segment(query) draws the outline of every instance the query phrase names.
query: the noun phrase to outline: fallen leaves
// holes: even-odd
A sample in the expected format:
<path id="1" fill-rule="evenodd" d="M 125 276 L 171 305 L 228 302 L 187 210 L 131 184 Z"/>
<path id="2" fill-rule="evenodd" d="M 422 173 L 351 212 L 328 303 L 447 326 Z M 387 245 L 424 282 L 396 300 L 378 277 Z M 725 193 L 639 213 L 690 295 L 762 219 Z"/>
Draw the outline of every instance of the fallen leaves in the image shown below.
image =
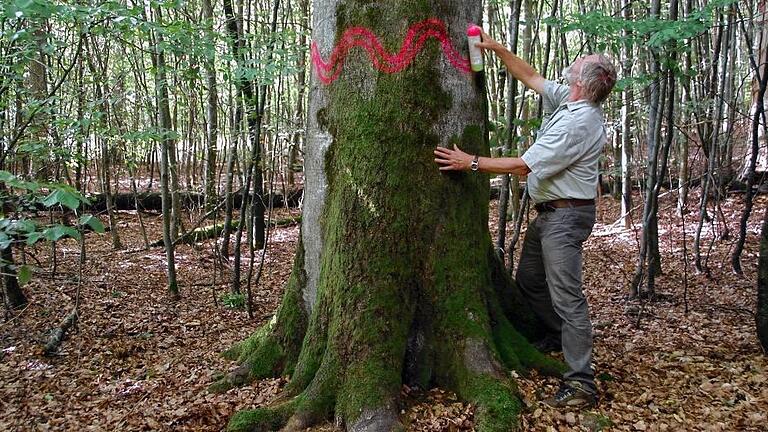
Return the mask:
<path id="1" fill-rule="evenodd" d="M 135 214 L 120 213 L 121 236 L 129 251 L 111 251 L 109 237 L 87 234 L 88 261 L 84 270 L 79 327 L 67 337 L 58 356 L 43 358 L 34 353 L 61 311 L 71 306 L 72 282 L 62 287 L 38 277 L 26 288 L 34 300 L 27 310 L 0 324 L 0 430 L 220 431 L 234 411 L 270 404 L 286 384 L 286 378 L 264 380 L 221 394 L 208 394 L 206 389 L 217 373 L 230 370 L 234 366 L 219 353 L 248 336 L 274 313 L 281 299 L 283 286 L 289 276 L 299 227 L 276 228 L 267 252 L 264 279 L 253 291 L 255 322 L 242 310 L 224 308 L 217 298 L 226 291 L 230 268 L 214 266 L 211 241 L 198 246 L 179 245 L 179 277 L 183 299 L 171 303 L 166 296 L 162 250 L 140 251 L 143 244 Z M 618 215 L 618 203 L 603 198 L 598 213 L 601 219 L 585 248 L 585 284 L 595 330 L 595 363 L 601 400 L 595 411 L 554 411 L 537 402 L 556 391 L 558 380 L 533 375 L 514 374 L 527 407 L 521 418 L 522 431 L 764 431 L 768 422 L 768 363 L 758 347 L 749 310 L 754 310 L 756 273 L 757 231 L 750 231 L 743 261 L 745 277 L 737 277 L 726 270 L 730 243 L 715 241 L 709 261 L 714 268 L 710 278 L 687 269 L 687 290 L 682 257 L 682 225 L 674 214 L 661 215 L 663 274 L 657 281 L 657 292 L 666 294 L 655 301 L 626 301 L 625 296 L 635 261 L 637 230 L 619 230 L 611 225 Z M 419 392 L 405 388 L 401 416 L 409 431 L 473 431 L 475 408 L 442 389 Z M 77 243 L 63 241 L 60 250 L 72 250 L 59 259 L 59 274 L 76 275 Z M 151 239 L 160 235 L 160 219 L 145 218 Z M 737 220 L 738 200 L 724 205 L 728 220 Z M 52 264 L 42 247 L 34 252 L 42 267 Z M 687 215 L 686 232 L 690 252 L 693 218 Z M 329 423 L 312 428 L 313 432 L 339 431 Z M 765 208 L 767 197 L 759 197 L 755 208 Z"/>

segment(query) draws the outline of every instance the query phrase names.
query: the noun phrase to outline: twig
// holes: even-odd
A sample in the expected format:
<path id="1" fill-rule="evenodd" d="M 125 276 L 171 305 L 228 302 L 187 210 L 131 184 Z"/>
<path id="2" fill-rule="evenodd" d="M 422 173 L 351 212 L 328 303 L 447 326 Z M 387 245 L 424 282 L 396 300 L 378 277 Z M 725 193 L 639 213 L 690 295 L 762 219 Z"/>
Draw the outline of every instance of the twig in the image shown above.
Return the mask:
<path id="1" fill-rule="evenodd" d="M 0 327 L 2 327 L 9 324 L 13 322 L 17 319 L 31 306 L 32 302 L 28 302 L 27 305 L 12 318 L 4 323 L 0 324 Z"/>
<path id="2" fill-rule="evenodd" d="M 715 309 L 719 309 L 731 312 L 740 313 L 746 314 L 752 317 L 756 317 L 756 313 L 747 309 L 738 307 L 734 307 L 709 303 L 707 303 L 702 306 L 710 307 Z"/>

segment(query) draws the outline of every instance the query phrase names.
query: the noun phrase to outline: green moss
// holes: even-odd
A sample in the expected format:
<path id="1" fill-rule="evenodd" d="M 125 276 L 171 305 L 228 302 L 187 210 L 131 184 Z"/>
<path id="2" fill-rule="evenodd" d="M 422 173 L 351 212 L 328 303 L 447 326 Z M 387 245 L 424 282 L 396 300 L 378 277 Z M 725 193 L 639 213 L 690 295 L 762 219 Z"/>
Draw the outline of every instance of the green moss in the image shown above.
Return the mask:
<path id="1" fill-rule="evenodd" d="M 370 358 L 364 361 L 358 362 L 347 370 L 344 384 L 341 390 L 336 408 L 338 414 L 352 424 L 357 420 L 361 413 L 367 409 L 376 409 L 387 403 L 391 403 L 399 392 L 401 381 L 400 369 L 391 365 Z"/>
<path id="2" fill-rule="evenodd" d="M 324 162 L 328 187 L 321 224 L 324 244 L 316 304 L 303 340 L 288 393 L 301 393 L 296 415 L 324 416 L 335 406 L 338 416 L 352 423 L 365 409 L 376 409 L 398 397 L 406 345 L 417 304 L 423 303 L 435 320 L 429 338 L 437 341 L 434 351 L 428 351 L 420 381 L 427 381 L 433 370 L 441 374 L 458 376 L 452 380 L 489 417 L 499 416 L 502 423 L 508 419 L 505 409 L 515 408 L 515 396 L 507 384 L 486 382 L 484 377 L 467 377 L 464 369 L 458 366 L 440 370 L 445 358 L 455 357 L 456 341 L 475 337 L 493 346 L 485 287 L 491 286 L 490 266 L 486 253 L 491 244 L 487 228 L 489 188 L 487 175 L 472 173 L 441 174 L 434 164 L 432 150 L 443 140 L 459 143 L 467 152 L 488 155 L 484 124 L 466 126 L 459 137 L 438 137 L 433 125 L 449 120 L 443 118 L 454 101 L 442 87 L 437 64 L 442 54 L 438 43 L 432 40 L 407 69 L 394 75 L 376 72 L 364 52 L 351 52 L 341 77 L 327 88 L 330 102 L 318 115 L 318 122 L 334 136 Z M 351 25 L 371 27 L 390 51 L 398 50 L 407 25 L 436 14 L 433 3 L 424 0 L 388 3 L 349 0 L 337 8 L 337 36 Z M 270 337 L 257 337 L 253 344 L 241 347 L 241 352 L 260 353 L 266 365 L 290 354 L 285 334 L 279 327 L 301 308 L 291 306 L 279 311 L 272 345 L 265 343 Z M 262 425 L 275 418 L 262 413 L 252 417 Z M 284 302 L 301 305 L 301 296 L 289 297 L 287 292 Z M 501 393 L 495 396 L 480 390 L 483 385 Z M 450 15 L 441 9 L 438 16 Z"/>
<path id="3" fill-rule="evenodd" d="M 273 407 L 239 411 L 229 420 L 226 430 L 229 432 L 262 432 L 276 431 L 282 428 L 293 414 L 299 401 L 300 400 L 296 399 Z"/>
<path id="4" fill-rule="evenodd" d="M 476 422 L 475 430 L 479 432 L 509 432 L 517 429 L 519 415 L 523 407 L 515 389 L 509 382 L 484 375 L 472 376 L 465 390 L 461 392 L 467 400 L 476 405 L 475 418 Z"/>
<path id="5" fill-rule="evenodd" d="M 506 332 L 509 343 L 516 347 L 516 352 L 522 363 L 526 368 L 538 370 L 542 374 L 554 376 L 561 376 L 567 370 L 567 366 L 562 362 L 542 353 L 535 348 L 519 333 L 510 326 L 510 331 Z"/>
<path id="6" fill-rule="evenodd" d="M 328 323 L 330 319 L 329 306 L 330 298 L 326 290 L 321 287 L 318 291 L 318 298 L 311 317 L 292 378 L 286 389 L 289 394 L 297 394 L 303 391 L 311 383 L 322 363 L 327 349 L 328 327 Z"/>
<path id="7" fill-rule="evenodd" d="M 491 264 L 491 276 L 493 292 L 491 294 L 497 301 L 501 309 L 498 314 L 507 318 L 517 331 L 521 332 L 528 340 L 533 340 L 542 335 L 542 326 L 534 315 L 531 308 L 528 306 L 514 280 L 508 275 L 503 263 L 498 258 L 492 247 L 488 247 L 488 259 Z"/>
<path id="8" fill-rule="evenodd" d="M 341 372 L 338 362 L 331 356 L 328 357 L 320 368 L 312 382 L 301 395 L 298 403 L 296 413 L 303 418 L 303 421 L 308 424 L 312 424 L 320 422 L 332 417 L 333 411 L 336 404 L 337 396 L 339 388 L 338 382 Z"/>

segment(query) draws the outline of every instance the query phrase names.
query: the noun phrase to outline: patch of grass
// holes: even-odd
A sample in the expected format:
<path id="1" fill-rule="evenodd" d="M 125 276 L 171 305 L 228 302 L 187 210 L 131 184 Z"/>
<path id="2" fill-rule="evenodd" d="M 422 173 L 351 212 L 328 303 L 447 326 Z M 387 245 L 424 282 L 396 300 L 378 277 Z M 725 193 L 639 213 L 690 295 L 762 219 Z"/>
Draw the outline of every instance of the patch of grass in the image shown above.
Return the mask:
<path id="1" fill-rule="evenodd" d="M 222 304 L 226 307 L 233 309 L 244 309 L 245 305 L 245 295 L 243 294 L 225 293 L 220 296 L 220 300 Z"/>
<path id="2" fill-rule="evenodd" d="M 600 373 L 597 377 L 599 380 L 608 382 L 615 381 L 615 377 L 612 375 L 606 372 L 602 372 L 604 373 Z"/>

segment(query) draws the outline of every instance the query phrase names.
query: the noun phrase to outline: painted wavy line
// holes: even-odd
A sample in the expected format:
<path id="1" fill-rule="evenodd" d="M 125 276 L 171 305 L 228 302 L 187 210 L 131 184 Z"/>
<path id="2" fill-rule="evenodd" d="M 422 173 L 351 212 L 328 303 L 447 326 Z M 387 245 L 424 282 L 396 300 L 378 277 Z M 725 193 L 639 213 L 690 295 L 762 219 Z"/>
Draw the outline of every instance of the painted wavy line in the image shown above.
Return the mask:
<path id="1" fill-rule="evenodd" d="M 449 62 L 457 69 L 465 73 L 470 73 L 470 64 L 468 59 L 462 56 L 451 43 L 445 24 L 437 18 L 431 18 L 415 24 L 409 28 L 399 53 L 391 54 L 385 49 L 372 31 L 363 27 L 351 27 L 344 32 L 340 40 L 334 48 L 327 61 L 323 60 L 315 41 L 311 46 L 311 57 L 318 77 L 326 85 L 336 80 L 342 71 L 347 55 L 351 49 L 358 47 L 364 49 L 368 54 L 374 67 L 385 73 L 395 73 L 404 70 L 413 60 L 430 38 L 434 38 L 439 41 L 443 52 Z"/>

